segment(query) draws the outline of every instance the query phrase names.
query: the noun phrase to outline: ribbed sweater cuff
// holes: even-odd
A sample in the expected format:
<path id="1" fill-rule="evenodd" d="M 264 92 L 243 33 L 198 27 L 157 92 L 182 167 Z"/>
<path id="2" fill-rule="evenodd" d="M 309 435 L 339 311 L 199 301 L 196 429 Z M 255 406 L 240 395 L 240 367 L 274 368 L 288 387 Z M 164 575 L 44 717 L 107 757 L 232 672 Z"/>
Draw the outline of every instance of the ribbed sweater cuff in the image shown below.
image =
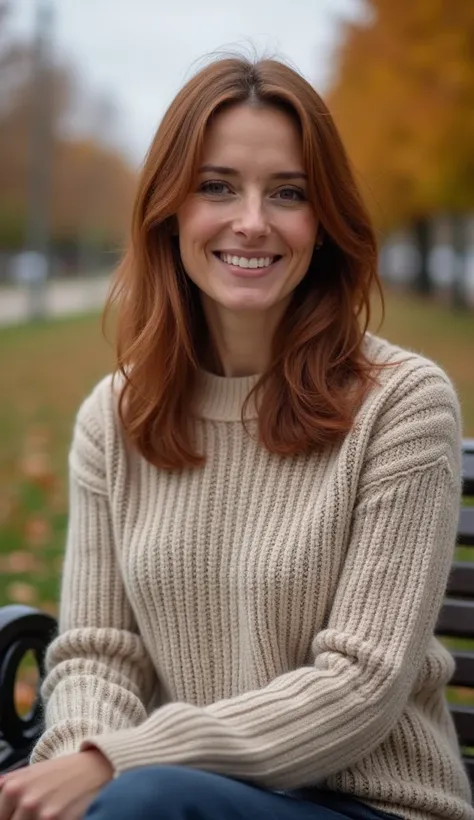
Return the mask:
<path id="1" fill-rule="evenodd" d="M 165 764 L 170 765 L 183 763 L 182 755 L 183 747 L 182 743 L 177 743 L 175 733 L 171 739 L 166 729 L 162 732 L 157 732 L 157 728 L 148 720 L 136 727 L 90 736 L 82 741 L 79 747 L 79 751 L 85 751 L 91 748 L 96 748 L 106 757 L 112 766 L 116 775 L 140 766 Z M 188 753 L 187 758 L 192 759 L 192 746 L 189 735 L 185 741 Z M 200 743 L 195 749 L 197 756 L 202 747 Z"/>

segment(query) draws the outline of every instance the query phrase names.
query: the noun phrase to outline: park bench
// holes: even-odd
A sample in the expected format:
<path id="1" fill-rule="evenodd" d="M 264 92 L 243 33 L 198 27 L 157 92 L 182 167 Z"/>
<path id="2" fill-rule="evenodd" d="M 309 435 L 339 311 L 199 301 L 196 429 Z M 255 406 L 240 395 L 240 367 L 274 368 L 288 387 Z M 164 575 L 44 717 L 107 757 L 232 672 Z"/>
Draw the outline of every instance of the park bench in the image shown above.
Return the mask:
<path id="1" fill-rule="evenodd" d="M 463 494 L 466 499 L 471 496 L 471 507 L 462 505 L 458 533 L 458 546 L 473 547 L 472 563 L 464 560 L 455 560 L 436 632 L 440 637 L 448 639 L 456 662 L 456 669 L 449 687 L 457 687 L 457 700 L 449 701 L 470 779 L 474 785 L 474 705 L 460 705 L 460 694 L 472 694 L 470 703 L 474 704 L 474 438 L 463 442 Z M 57 628 L 55 619 L 49 615 L 23 605 L 11 605 L 0 608 L 0 773 L 26 765 L 31 747 L 42 732 L 42 710 L 38 696 L 30 713 L 25 718 L 19 715 L 16 708 L 14 695 L 16 674 L 21 661 L 27 652 L 32 652 L 38 666 L 40 680 L 44 673 L 43 665 L 46 647 L 54 635 Z M 455 643 L 468 648 L 452 648 Z"/>

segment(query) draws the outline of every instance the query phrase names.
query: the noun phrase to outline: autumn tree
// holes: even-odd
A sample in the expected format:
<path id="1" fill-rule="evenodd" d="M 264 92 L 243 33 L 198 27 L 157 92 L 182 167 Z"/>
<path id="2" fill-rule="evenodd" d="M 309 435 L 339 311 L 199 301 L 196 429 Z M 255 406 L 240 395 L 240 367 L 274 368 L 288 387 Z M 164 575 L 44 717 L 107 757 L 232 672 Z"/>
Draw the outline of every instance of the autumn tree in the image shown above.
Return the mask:
<path id="1" fill-rule="evenodd" d="M 369 17 L 365 22 L 348 25 L 337 58 L 337 71 L 328 99 L 365 192 L 376 222 L 382 230 L 389 230 L 401 224 L 411 223 L 420 243 L 426 245 L 427 220 L 439 211 L 462 212 L 474 208 L 474 3 L 458 0 L 371 0 L 367 4 Z"/>
<path id="2" fill-rule="evenodd" d="M 107 137 L 107 117 L 114 114 L 107 102 L 84 91 L 73 70 L 64 64 L 55 63 L 48 68 L 49 114 L 53 148 L 51 178 L 50 224 L 53 241 L 57 244 L 97 243 L 116 247 L 123 242 L 129 218 L 135 184 L 135 172 Z M 31 162 L 31 132 L 33 116 L 33 55 L 30 45 L 10 43 L 6 33 L 7 2 L 0 0 L 0 246 L 19 247 L 24 243 Z M 80 134 L 76 123 L 82 118 Z"/>

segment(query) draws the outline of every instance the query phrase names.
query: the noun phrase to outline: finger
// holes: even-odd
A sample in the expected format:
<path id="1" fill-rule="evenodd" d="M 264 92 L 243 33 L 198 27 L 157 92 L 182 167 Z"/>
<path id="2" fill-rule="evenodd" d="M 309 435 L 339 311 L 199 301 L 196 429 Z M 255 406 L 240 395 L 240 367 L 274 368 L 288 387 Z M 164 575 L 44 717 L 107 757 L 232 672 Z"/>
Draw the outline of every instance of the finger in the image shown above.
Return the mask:
<path id="1" fill-rule="evenodd" d="M 41 804 L 41 797 L 37 792 L 37 788 L 33 794 L 30 788 L 24 777 L 18 776 L 19 772 L 13 774 L 5 778 L 3 788 L 0 793 L 0 820 L 37 820 L 39 808 Z"/>
<path id="2" fill-rule="evenodd" d="M 38 798 L 31 795 L 24 795 L 20 800 L 13 815 L 12 820 L 38 820 L 41 804 Z"/>
<path id="3" fill-rule="evenodd" d="M 3 786 L 0 795 L 0 820 L 12 820 L 15 811 L 21 798 L 21 785 L 17 780 L 10 778 L 4 780 Z"/>
<path id="4" fill-rule="evenodd" d="M 30 804 L 26 803 L 21 803 L 17 808 L 15 812 L 12 817 L 12 820 L 38 820 L 38 807 L 36 804 L 34 808 Z"/>

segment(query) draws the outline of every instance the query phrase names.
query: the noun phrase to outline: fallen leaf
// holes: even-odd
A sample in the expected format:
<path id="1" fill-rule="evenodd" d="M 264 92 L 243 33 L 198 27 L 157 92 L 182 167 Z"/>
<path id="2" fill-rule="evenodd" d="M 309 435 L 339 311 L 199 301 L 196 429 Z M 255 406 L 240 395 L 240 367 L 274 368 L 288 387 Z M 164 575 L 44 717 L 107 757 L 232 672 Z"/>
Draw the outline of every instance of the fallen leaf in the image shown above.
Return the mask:
<path id="1" fill-rule="evenodd" d="M 52 531 L 50 523 L 47 519 L 40 515 L 36 515 L 28 518 L 25 524 L 24 535 L 27 546 L 35 548 L 41 547 L 48 543 L 52 536 Z"/>
<path id="2" fill-rule="evenodd" d="M 32 452 L 23 457 L 19 463 L 19 472 L 22 479 L 31 482 L 45 490 L 51 491 L 56 487 L 57 479 L 53 472 L 48 454 L 41 452 L 36 453 Z"/>
<path id="3" fill-rule="evenodd" d="M 19 462 L 20 472 L 23 477 L 32 480 L 37 480 L 45 475 L 49 475 L 51 471 L 50 460 L 47 454 L 43 452 L 29 452 L 22 457 Z"/>
<path id="4" fill-rule="evenodd" d="M 37 590 L 30 584 L 23 582 L 13 582 L 7 586 L 6 592 L 10 600 L 15 603 L 24 604 L 31 604 L 37 602 Z"/>
<path id="5" fill-rule="evenodd" d="M 56 618 L 58 614 L 58 605 L 53 601 L 40 601 L 39 608 L 46 613 L 51 615 Z"/>
<path id="6" fill-rule="evenodd" d="M 5 556 L 3 561 L 4 571 L 12 573 L 35 572 L 38 570 L 38 563 L 34 555 L 25 551 L 14 551 Z"/>
<path id="7" fill-rule="evenodd" d="M 36 699 L 37 692 L 36 688 L 26 683 L 17 680 L 15 684 L 14 696 L 14 700 L 17 711 L 20 716 L 23 716 L 29 713 Z"/>

